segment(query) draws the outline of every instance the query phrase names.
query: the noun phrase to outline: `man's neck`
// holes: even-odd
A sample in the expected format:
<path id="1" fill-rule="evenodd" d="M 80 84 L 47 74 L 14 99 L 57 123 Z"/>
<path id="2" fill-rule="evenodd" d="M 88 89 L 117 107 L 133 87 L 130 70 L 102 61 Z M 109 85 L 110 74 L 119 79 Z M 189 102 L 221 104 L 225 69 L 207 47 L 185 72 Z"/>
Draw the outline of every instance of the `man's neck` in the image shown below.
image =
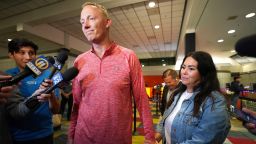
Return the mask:
<path id="1" fill-rule="evenodd" d="M 18 66 L 18 68 L 20 71 L 20 72 L 24 71 L 24 68 Z"/>
<path id="2" fill-rule="evenodd" d="M 112 42 L 108 40 L 109 41 L 107 41 L 103 43 L 95 44 L 94 42 L 93 47 L 98 57 L 99 56 L 101 58 L 102 58 L 107 48 L 108 49 L 109 48 Z"/>

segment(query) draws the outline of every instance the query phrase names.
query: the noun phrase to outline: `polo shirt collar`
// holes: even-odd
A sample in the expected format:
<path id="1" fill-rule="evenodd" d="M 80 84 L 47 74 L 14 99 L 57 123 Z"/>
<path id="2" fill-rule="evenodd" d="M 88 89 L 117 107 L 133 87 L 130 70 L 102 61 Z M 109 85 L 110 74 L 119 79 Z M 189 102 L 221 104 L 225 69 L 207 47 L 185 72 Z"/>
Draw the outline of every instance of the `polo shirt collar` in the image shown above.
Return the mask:
<path id="1" fill-rule="evenodd" d="M 111 44 L 106 50 L 104 54 L 105 56 L 109 55 L 113 53 L 117 44 L 113 41 Z M 95 51 L 92 45 L 91 52 L 94 53 L 95 53 Z"/>

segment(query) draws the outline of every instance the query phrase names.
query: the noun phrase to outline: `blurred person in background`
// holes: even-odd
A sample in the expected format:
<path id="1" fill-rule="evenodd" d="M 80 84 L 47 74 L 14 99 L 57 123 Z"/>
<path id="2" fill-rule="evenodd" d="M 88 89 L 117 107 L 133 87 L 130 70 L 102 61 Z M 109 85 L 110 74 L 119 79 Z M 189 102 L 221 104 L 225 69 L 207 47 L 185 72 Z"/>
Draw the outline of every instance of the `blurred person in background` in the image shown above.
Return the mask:
<path id="1" fill-rule="evenodd" d="M 241 93 L 244 89 L 243 85 L 240 83 L 240 78 L 241 80 L 240 76 L 234 76 L 234 78 L 232 82 L 231 83 L 230 89 L 233 93 L 232 97 L 231 98 L 231 105 L 235 107 L 236 109 L 237 107 L 237 102 L 239 98 L 240 94 L 240 91 Z"/>
<path id="2" fill-rule="evenodd" d="M 61 103 L 60 112 L 63 117 L 64 115 L 64 113 L 66 109 L 66 104 L 68 105 L 67 110 L 66 117 L 69 122 L 70 118 L 73 102 L 72 88 L 72 84 L 71 81 L 68 85 L 64 86 L 61 90 Z"/>
<path id="3" fill-rule="evenodd" d="M 165 85 L 163 89 L 163 92 L 161 102 L 160 109 L 161 115 L 163 115 L 165 110 L 166 110 L 166 105 L 169 99 L 171 94 L 175 88 L 179 85 L 179 82 L 178 75 L 176 71 L 172 69 L 168 69 L 163 72 L 162 78 L 164 81 Z"/>

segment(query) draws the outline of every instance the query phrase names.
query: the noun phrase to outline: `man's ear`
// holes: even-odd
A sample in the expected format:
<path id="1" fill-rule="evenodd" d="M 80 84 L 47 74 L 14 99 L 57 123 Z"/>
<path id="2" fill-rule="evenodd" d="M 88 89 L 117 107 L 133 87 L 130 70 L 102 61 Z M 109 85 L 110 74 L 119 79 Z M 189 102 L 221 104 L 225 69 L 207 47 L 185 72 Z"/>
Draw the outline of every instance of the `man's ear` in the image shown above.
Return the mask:
<path id="1" fill-rule="evenodd" d="M 106 28 L 109 28 L 112 24 L 112 20 L 111 19 L 107 19 L 106 26 Z"/>
<path id="2" fill-rule="evenodd" d="M 9 58 L 13 59 L 13 55 L 10 51 L 8 54 Z"/>

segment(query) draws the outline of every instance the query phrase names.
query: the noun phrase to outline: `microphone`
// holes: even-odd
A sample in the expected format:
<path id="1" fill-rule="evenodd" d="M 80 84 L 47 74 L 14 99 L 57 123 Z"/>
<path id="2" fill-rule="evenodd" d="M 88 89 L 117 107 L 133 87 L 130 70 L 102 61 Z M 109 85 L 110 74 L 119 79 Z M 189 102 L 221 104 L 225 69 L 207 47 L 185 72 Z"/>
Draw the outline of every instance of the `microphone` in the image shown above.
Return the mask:
<path id="1" fill-rule="evenodd" d="M 9 86 L 13 85 L 17 83 L 24 78 L 28 76 L 33 74 L 35 77 L 41 74 L 42 74 L 43 71 L 47 69 L 51 66 L 52 59 L 48 57 L 49 58 L 47 58 L 43 56 L 39 56 L 39 57 L 27 63 L 23 71 L 14 76 L 10 79 L 6 81 L 0 82 L 0 87 Z"/>
<path id="2" fill-rule="evenodd" d="M 39 107 L 41 103 L 37 100 L 37 96 L 38 96 L 44 93 L 44 94 L 48 94 L 54 90 L 54 89 L 58 87 L 61 88 L 65 85 L 69 83 L 68 82 L 77 76 L 78 72 L 79 72 L 77 68 L 73 67 L 71 67 L 65 71 L 63 75 L 59 72 L 55 74 L 52 78 L 53 84 L 52 86 L 46 89 L 42 92 L 38 94 L 33 95 L 27 98 L 24 102 L 27 107 L 32 110 L 34 110 Z"/>
<path id="3" fill-rule="evenodd" d="M 56 88 L 58 87 L 61 88 L 66 84 L 68 84 L 68 82 L 77 76 L 78 72 L 79 72 L 77 68 L 73 67 L 72 67 L 68 69 L 64 72 L 63 76 L 60 72 L 57 73 L 52 77 L 53 85 L 41 93 L 45 93 L 48 94 Z"/>
<path id="4" fill-rule="evenodd" d="M 252 35 L 239 39 L 235 45 L 235 49 L 238 54 L 242 56 L 256 57 L 256 52 L 255 54 L 256 48 L 256 34 Z"/>
<path id="5" fill-rule="evenodd" d="M 52 70 L 50 75 L 49 78 L 50 80 L 58 69 L 60 71 L 65 63 L 65 62 L 68 58 L 68 56 L 69 50 L 65 48 L 61 48 L 59 53 L 56 58 L 55 60 L 54 58 L 55 61 L 53 65 L 53 70 Z"/>

